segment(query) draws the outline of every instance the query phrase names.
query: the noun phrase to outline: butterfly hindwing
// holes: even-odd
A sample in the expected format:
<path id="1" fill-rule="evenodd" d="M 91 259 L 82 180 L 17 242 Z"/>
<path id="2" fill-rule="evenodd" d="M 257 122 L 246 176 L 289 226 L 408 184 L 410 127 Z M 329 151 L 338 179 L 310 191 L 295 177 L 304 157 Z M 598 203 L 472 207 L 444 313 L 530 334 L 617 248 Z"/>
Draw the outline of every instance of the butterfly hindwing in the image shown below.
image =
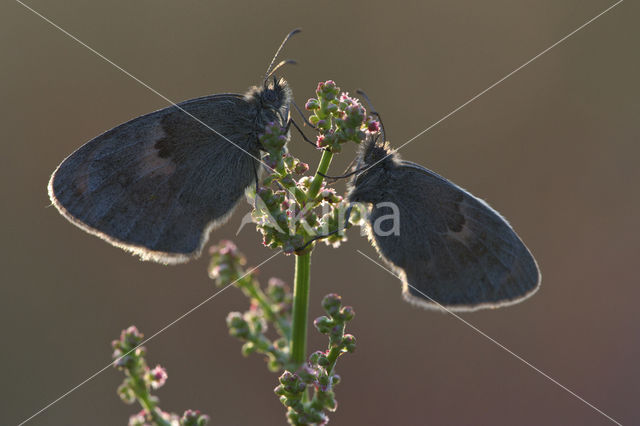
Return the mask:
<path id="1" fill-rule="evenodd" d="M 169 263 L 182 262 L 199 253 L 207 238 L 210 229 L 224 222 L 246 190 L 254 181 L 255 171 L 254 157 L 260 158 L 256 142 L 254 108 L 241 95 L 223 94 L 194 99 L 139 117 L 110 130 L 88 142 L 68 157 L 52 175 L 49 185 L 50 198 L 63 215 L 84 230 L 148 259 Z M 210 128 L 229 138 L 237 147 L 221 137 Z"/>

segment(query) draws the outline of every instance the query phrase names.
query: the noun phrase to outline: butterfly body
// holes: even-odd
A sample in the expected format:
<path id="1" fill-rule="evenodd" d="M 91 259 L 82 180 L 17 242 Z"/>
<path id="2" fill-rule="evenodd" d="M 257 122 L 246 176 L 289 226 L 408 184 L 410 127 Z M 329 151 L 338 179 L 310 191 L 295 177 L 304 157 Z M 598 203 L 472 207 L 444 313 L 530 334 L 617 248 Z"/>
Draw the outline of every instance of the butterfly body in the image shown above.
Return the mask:
<path id="1" fill-rule="evenodd" d="M 53 203 L 64 216 L 79 227 L 143 258 L 164 263 L 183 263 L 199 254 L 211 230 L 225 222 L 247 189 L 255 182 L 261 152 L 258 136 L 271 121 L 285 126 L 293 96 L 285 80 L 274 80 L 252 88 L 245 94 L 220 94 L 189 100 L 134 119 L 110 130 L 88 142 L 64 160 L 52 175 L 49 184 L 49 194 Z"/>
<path id="2" fill-rule="evenodd" d="M 364 203 L 370 206 L 367 228 L 371 240 L 381 256 L 402 279 L 404 299 L 427 307 L 461 311 L 501 306 L 515 303 L 533 294 L 539 286 L 540 274 L 534 258 L 506 220 L 486 203 L 458 186 L 422 166 L 399 159 L 388 147 L 369 140 L 360 153 L 359 162 L 364 170 L 352 179 L 348 196 L 350 201 Z"/>

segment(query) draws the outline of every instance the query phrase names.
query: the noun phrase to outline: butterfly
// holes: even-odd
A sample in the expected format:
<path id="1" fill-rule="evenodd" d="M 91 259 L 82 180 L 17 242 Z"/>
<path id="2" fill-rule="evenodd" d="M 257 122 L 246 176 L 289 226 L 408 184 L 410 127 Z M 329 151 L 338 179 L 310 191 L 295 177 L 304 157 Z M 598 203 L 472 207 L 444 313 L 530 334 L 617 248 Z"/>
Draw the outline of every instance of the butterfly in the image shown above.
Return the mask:
<path id="1" fill-rule="evenodd" d="M 408 301 L 429 308 L 463 311 L 498 307 L 517 303 L 529 297 L 539 289 L 541 277 L 539 269 L 531 253 L 506 220 L 485 202 L 432 171 L 412 162 L 402 160 L 390 147 L 387 142 L 382 143 L 370 136 L 363 144 L 358 154 L 358 171 L 349 182 L 348 200 L 352 203 L 362 203 L 369 208 L 365 226 L 370 240 L 379 254 L 403 281 L 403 297 Z"/>
<path id="2" fill-rule="evenodd" d="M 274 67 L 276 57 L 288 39 L 300 30 L 294 30 L 285 38 L 270 64 L 262 84 L 251 88 L 244 94 L 223 93 L 188 100 L 131 120 L 95 137 L 67 157 L 52 174 L 48 186 L 50 200 L 63 216 L 82 229 L 147 260 L 170 264 L 185 262 L 200 254 L 211 230 L 221 226 L 230 216 L 247 189 L 257 182 L 261 147 L 258 137 L 270 122 L 286 127 L 293 94 L 287 82 L 272 75 L 281 65 L 294 61 L 283 61 Z"/>

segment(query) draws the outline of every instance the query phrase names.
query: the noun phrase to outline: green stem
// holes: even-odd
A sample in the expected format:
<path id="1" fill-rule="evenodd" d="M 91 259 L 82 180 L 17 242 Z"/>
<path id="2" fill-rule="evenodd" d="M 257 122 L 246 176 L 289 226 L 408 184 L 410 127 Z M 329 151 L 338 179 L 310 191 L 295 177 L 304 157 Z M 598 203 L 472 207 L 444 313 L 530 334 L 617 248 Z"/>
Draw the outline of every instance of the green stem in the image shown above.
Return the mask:
<path id="1" fill-rule="evenodd" d="M 297 367 L 303 364 L 306 360 L 306 350 L 307 318 L 309 294 L 311 252 L 301 255 L 297 255 L 295 261 L 295 276 L 292 321 L 291 350 L 291 362 Z"/>
<path id="2" fill-rule="evenodd" d="M 332 159 L 333 153 L 327 150 L 324 150 L 322 155 L 321 160 L 316 173 L 314 177 L 307 193 L 307 200 L 311 201 L 317 196 L 321 186 L 323 180 L 324 178 L 318 173 L 326 174 Z"/>
<path id="3" fill-rule="evenodd" d="M 151 417 L 155 424 L 162 426 L 171 426 L 169 422 L 162 418 L 156 407 L 156 402 L 152 400 L 151 396 L 149 393 L 143 380 L 134 375 L 131 375 L 134 385 L 133 389 L 138 401 L 143 408 Z"/>
<path id="4" fill-rule="evenodd" d="M 307 324 L 310 281 L 310 274 L 311 252 L 296 255 L 295 266 L 295 272 L 294 293 L 292 317 L 292 327 L 290 347 L 290 353 L 291 361 L 296 367 L 302 365 L 306 360 Z M 326 174 L 332 159 L 333 154 L 325 149 L 322 155 L 317 171 L 307 193 L 307 201 L 313 201 L 318 194 L 324 178 L 318 173 Z"/>
<path id="5" fill-rule="evenodd" d="M 326 366 L 326 370 L 329 375 L 333 374 L 333 371 L 338 358 L 343 352 L 344 351 L 336 347 L 332 347 L 334 348 L 331 348 L 327 357 L 329 364 L 330 365 Z"/>

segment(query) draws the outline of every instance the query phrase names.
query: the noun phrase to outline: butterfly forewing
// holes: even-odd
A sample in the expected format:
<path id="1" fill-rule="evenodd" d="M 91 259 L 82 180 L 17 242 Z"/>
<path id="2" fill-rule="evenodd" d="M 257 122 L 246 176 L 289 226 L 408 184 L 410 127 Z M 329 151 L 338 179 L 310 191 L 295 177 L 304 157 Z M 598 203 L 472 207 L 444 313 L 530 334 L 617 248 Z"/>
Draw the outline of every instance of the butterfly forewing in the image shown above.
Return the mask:
<path id="1" fill-rule="evenodd" d="M 255 140 L 255 116 L 251 106 L 241 95 L 223 94 L 194 99 L 137 118 L 112 129 L 88 142 L 67 158 L 52 175 L 49 185 L 50 197 L 58 209 L 76 225 L 114 244 L 139 254 L 144 258 L 170 263 L 185 261 L 199 252 L 206 241 L 209 230 L 222 222 L 228 217 L 248 186 L 254 181 L 255 159 L 260 157 Z M 233 144 L 219 135 L 229 136 Z"/>

